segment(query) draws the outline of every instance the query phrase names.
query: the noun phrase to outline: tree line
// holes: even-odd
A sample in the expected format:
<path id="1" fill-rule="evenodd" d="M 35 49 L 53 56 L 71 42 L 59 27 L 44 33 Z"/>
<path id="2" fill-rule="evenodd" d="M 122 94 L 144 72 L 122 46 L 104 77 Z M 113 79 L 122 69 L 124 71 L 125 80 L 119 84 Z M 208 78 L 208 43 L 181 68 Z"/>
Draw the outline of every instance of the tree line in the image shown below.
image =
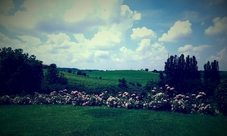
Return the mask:
<path id="1" fill-rule="evenodd" d="M 213 95 L 215 88 L 219 85 L 220 81 L 219 66 L 218 61 L 214 60 L 213 62 L 209 62 L 209 61 L 205 64 L 204 65 L 203 77 L 202 78 L 201 73 L 198 69 L 196 58 L 195 56 L 190 57 L 189 55 L 185 58 L 183 54 L 181 54 L 180 57 L 171 55 L 167 60 L 165 63 L 164 72 L 167 75 L 164 77 L 162 72 L 160 75 L 160 82 L 162 86 L 166 83 L 170 85 L 170 86 L 174 86 L 177 92 L 180 93 L 197 93 L 198 91 L 202 91 L 206 92 L 207 95 Z"/>
<path id="2" fill-rule="evenodd" d="M 69 87 L 67 78 L 65 78 L 63 74 L 58 72 L 56 64 L 52 64 L 49 66 L 43 66 L 42 61 L 36 59 L 34 55 L 29 56 L 26 52 L 24 54 L 22 49 L 17 49 L 13 50 L 9 47 L 0 49 L 0 86 L 1 90 L 0 94 L 18 94 L 22 92 L 26 93 L 41 92 L 49 92 L 51 91 Z M 211 64 L 209 61 L 204 65 L 203 78 L 201 75 L 197 65 L 196 57 L 194 56 L 190 57 L 189 54 L 186 58 L 183 54 L 178 57 L 177 55 L 173 56 L 172 54 L 165 63 L 164 72 L 159 72 L 159 82 L 151 81 L 148 82 L 144 89 L 148 91 L 154 86 L 163 86 L 167 84 L 174 87 L 177 93 L 196 93 L 199 91 L 205 91 L 208 95 L 212 95 L 215 89 L 220 82 L 219 67 L 218 61 L 214 60 Z M 129 88 L 125 79 L 119 79 L 119 83 L 118 88 L 125 89 Z M 77 75 L 82 75 L 87 74 L 80 71 L 78 71 Z M 47 71 L 42 72 L 44 67 Z"/>
<path id="3" fill-rule="evenodd" d="M 64 75 L 58 72 L 56 64 L 51 64 L 50 66 L 46 67 L 47 69 L 46 73 L 43 72 L 43 66 L 42 61 L 35 59 L 37 58 L 33 55 L 29 56 L 29 54 L 25 53 L 24 54 L 22 49 L 18 49 L 12 50 L 12 48 L 7 48 L 5 47 L 1 49 L 0 50 L 0 95 L 9 94 L 9 95 L 14 94 L 30 94 L 36 92 L 41 92 L 46 93 L 55 90 L 60 89 L 68 84 L 68 80 L 64 76 Z"/>

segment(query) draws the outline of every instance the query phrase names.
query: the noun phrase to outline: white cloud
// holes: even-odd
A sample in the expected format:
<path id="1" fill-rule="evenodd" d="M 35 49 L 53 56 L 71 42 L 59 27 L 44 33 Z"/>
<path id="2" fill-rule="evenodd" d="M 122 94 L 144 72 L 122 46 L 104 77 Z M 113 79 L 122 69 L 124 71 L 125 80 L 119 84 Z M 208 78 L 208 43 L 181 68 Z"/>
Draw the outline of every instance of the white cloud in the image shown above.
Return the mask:
<path id="1" fill-rule="evenodd" d="M 74 38 L 78 41 L 76 42 L 82 43 L 80 42 L 84 43 L 88 41 L 87 40 L 83 34 L 74 34 Z"/>
<path id="2" fill-rule="evenodd" d="M 72 8 L 66 10 L 65 13 L 64 18 L 66 22 L 75 22 L 80 21 L 84 19 L 89 15 L 87 14 L 92 14 L 93 7 L 92 6 L 92 1 L 89 2 L 85 0 L 81 1 L 78 1 L 75 5 L 74 4 Z"/>
<path id="3" fill-rule="evenodd" d="M 188 20 L 186 21 L 179 21 L 175 22 L 175 23 L 170 29 L 168 32 L 163 34 L 162 37 L 159 38 L 158 41 L 163 42 L 176 42 L 180 40 L 188 39 L 190 34 L 192 33 L 191 25 L 192 25 Z"/>
<path id="4" fill-rule="evenodd" d="M 96 48 L 109 49 L 113 47 L 114 47 L 119 44 L 121 40 L 120 38 L 121 34 L 119 33 L 112 33 L 111 31 L 107 31 L 103 30 L 101 31 L 100 31 L 94 35 L 94 36 L 90 41 L 90 46 L 94 46 L 92 47 Z"/>
<path id="5" fill-rule="evenodd" d="M 227 24 L 226 26 L 227 22 L 227 17 L 222 17 L 224 18 L 218 17 L 217 17 L 213 19 L 214 26 L 211 26 L 206 29 L 205 32 L 206 35 L 214 35 L 223 33 L 227 33 Z"/>
<path id="6" fill-rule="evenodd" d="M 146 52 L 151 49 L 150 40 L 151 39 L 142 39 L 140 43 L 139 44 L 138 48 L 135 50 L 138 52 Z"/>
<path id="7" fill-rule="evenodd" d="M 227 68 L 227 64 L 226 66 L 227 62 L 227 54 L 226 56 L 227 52 L 227 47 L 225 47 L 219 52 L 217 52 L 216 56 L 212 56 L 214 55 L 210 56 L 209 60 L 208 58 L 207 61 L 213 62 L 211 61 L 217 60 L 219 63 L 219 70 L 226 70 Z"/>
<path id="8" fill-rule="evenodd" d="M 53 44 L 60 44 L 64 42 L 65 41 L 69 41 L 70 39 L 70 37 L 64 33 L 61 33 L 57 34 L 51 34 L 47 36 L 48 38 L 47 42 L 45 43 L 50 44 L 48 43 Z"/>
<path id="9" fill-rule="evenodd" d="M 103 0 L 82 0 L 80 1 L 75 1 L 70 8 L 66 9 L 65 13 L 64 14 L 64 20 L 67 22 L 76 22 L 84 20 L 91 20 L 89 21 L 96 20 L 98 17 L 99 21 L 107 21 L 116 15 L 114 12 L 114 11 L 119 10 L 120 5 L 122 4 L 122 0 L 107 0 L 109 1 Z M 129 11 L 131 11 L 130 8 Z"/>
<path id="10" fill-rule="evenodd" d="M 104 51 L 99 50 L 95 51 L 94 55 L 95 53 L 95 57 L 102 58 L 108 58 L 109 56 L 109 52 L 108 51 Z"/>
<path id="11" fill-rule="evenodd" d="M 24 41 L 25 42 L 27 43 L 25 44 L 32 45 L 38 45 L 42 43 L 39 38 L 30 36 L 23 35 L 25 36 L 17 36 Z"/>
<path id="12" fill-rule="evenodd" d="M 124 66 L 125 65 L 121 63 L 123 63 L 127 62 L 125 67 L 130 68 L 126 66 L 133 66 L 137 68 L 138 69 L 144 68 L 146 67 L 150 69 L 161 68 L 163 67 L 164 63 L 164 61 L 166 61 L 168 53 L 167 49 L 162 44 L 155 42 L 157 43 L 152 44 L 150 43 L 150 39 L 142 39 L 137 48 L 134 50 L 129 49 L 124 46 L 120 48 L 121 55 L 115 57 L 115 61 L 120 63 Z"/>
<path id="13" fill-rule="evenodd" d="M 131 39 L 135 40 L 136 39 L 151 38 L 156 38 L 157 37 L 155 32 L 152 30 L 145 27 L 141 27 L 143 28 L 133 28 L 132 30 L 132 34 L 130 35 L 131 37 Z"/>
<path id="14" fill-rule="evenodd" d="M 23 48 L 24 47 L 19 40 L 15 39 L 11 39 L 7 36 L 0 32 L 0 39 L 1 43 L 0 41 L 0 47 L 12 47 L 14 49 L 19 48 Z"/>
<path id="15" fill-rule="evenodd" d="M 124 16 L 130 16 L 130 18 L 133 14 L 133 10 L 132 12 L 129 7 L 126 5 L 121 5 L 121 15 Z"/>
<path id="16" fill-rule="evenodd" d="M 140 20 L 141 18 L 141 13 L 140 13 L 136 11 L 134 11 L 133 19 L 136 20 Z"/>
<path id="17" fill-rule="evenodd" d="M 125 5 L 121 5 L 121 16 L 123 16 L 128 18 L 132 18 L 134 20 L 140 20 L 141 18 L 141 13 L 140 13 L 137 11 L 133 11 L 128 7 L 130 6 Z"/>
<path id="18" fill-rule="evenodd" d="M 26 11 L 19 11 L 15 12 L 15 14 L 11 16 L 0 15 L 1 20 L 3 20 L 0 23 L 10 30 L 13 30 L 17 28 L 29 29 L 33 28 L 36 23 L 40 20 L 45 19 L 49 19 L 53 18 L 53 14 L 57 15 L 58 14 L 59 14 L 56 9 L 60 10 L 59 9 L 61 8 L 54 6 L 56 7 L 50 7 L 51 4 L 50 1 L 42 1 L 30 0 L 28 1 L 24 1 L 22 7 L 26 9 Z M 56 10 L 56 12 L 52 12 Z M 41 7 L 43 8 L 40 8 Z"/>
<path id="19" fill-rule="evenodd" d="M 8 16 L 0 14 L 1 19 L 0 24 L 12 31 L 15 31 L 24 35 L 26 34 L 32 36 L 51 34 L 60 32 L 65 33 L 71 33 L 75 34 L 84 33 L 90 31 L 94 31 L 91 33 L 96 33 L 100 31 L 107 31 L 111 30 L 111 33 L 116 34 L 116 30 L 121 33 L 121 41 L 124 36 L 126 31 L 132 27 L 134 22 L 141 19 L 141 14 L 137 11 L 133 11 L 126 5 L 122 5 L 123 0 L 96 0 L 66 1 L 68 2 L 60 1 L 43 1 L 29 0 L 24 2 L 21 6 L 27 10 L 19 11 L 21 10 L 16 11 L 14 15 Z"/>
<path id="20" fill-rule="evenodd" d="M 178 48 L 178 52 L 185 55 L 186 57 L 188 55 L 193 56 L 193 55 L 197 57 L 198 58 L 200 58 L 199 53 L 200 55 L 200 52 L 204 51 L 206 49 L 212 47 L 209 45 L 205 45 L 193 46 L 190 44 L 186 44 L 185 46 L 181 47 Z"/>

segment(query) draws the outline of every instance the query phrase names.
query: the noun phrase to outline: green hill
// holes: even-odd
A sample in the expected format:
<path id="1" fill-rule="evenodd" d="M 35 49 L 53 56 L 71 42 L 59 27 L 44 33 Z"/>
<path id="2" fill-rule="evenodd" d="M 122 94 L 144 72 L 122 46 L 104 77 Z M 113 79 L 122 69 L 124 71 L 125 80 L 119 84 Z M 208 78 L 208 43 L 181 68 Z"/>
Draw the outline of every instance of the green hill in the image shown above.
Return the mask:
<path id="1" fill-rule="evenodd" d="M 89 70 L 85 70 L 82 72 L 86 72 L 86 76 L 79 75 L 78 76 L 76 72 L 69 73 L 64 71 L 61 71 L 65 76 L 68 80 L 70 85 L 70 89 L 78 90 L 79 91 L 94 92 L 99 93 L 104 91 L 107 90 L 111 92 L 115 92 L 122 91 L 121 89 L 117 87 L 119 83 L 119 79 L 125 78 L 129 87 L 130 92 L 131 91 L 137 91 L 141 90 L 141 87 L 138 87 L 137 84 L 138 83 L 142 85 L 143 88 L 150 79 L 157 80 L 159 79 L 159 74 L 157 73 L 144 71 L 136 70 L 119 70 L 101 71 L 97 70 L 95 71 Z M 227 72 L 225 71 L 220 71 L 221 80 L 222 79 L 227 78 Z M 201 70 L 201 77 L 203 77 L 203 73 Z M 128 83 L 132 83 L 135 85 L 134 86 L 130 84 Z"/>
<path id="2" fill-rule="evenodd" d="M 87 76 L 84 76 L 78 75 L 75 73 L 62 72 L 68 80 L 71 85 L 75 87 L 72 88 L 82 91 L 83 90 L 87 92 L 99 92 L 107 90 L 112 91 L 118 91 L 119 87 L 118 89 L 117 87 L 119 83 L 118 80 L 124 78 L 125 78 L 128 84 L 130 83 L 130 82 L 135 84 L 136 85 L 138 83 L 142 85 L 142 86 L 146 86 L 147 81 L 151 80 L 149 79 L 158 80 L 159 76 L 159 74 L 157 73 L 142 71 L 130 70 L 117 70 L 115 71 L 96 71 L 86 72 Z M 139 89 L 139 87 L 134 86 L 130 86 L 134 89 Z"/>

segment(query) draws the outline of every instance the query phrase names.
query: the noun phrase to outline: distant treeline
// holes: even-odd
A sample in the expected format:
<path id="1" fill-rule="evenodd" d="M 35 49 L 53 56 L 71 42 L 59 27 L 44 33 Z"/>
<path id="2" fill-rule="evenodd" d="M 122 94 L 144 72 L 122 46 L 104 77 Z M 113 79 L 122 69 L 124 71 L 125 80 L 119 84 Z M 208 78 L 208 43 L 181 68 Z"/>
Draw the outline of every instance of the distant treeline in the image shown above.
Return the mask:
<path id="1" fill-rule="evenodd" d="M 28 54 L 24 53 L 22 49 L 13 50 L 10 48 L 2 48 L 0 51 L 0 82 L 1 94 L 14 94 L 23 92 L 26 93 L 31 93 L 36 91 L 47 92 L 59 89 L 64 89 L 64 87 L 70 88 L 68 81 L 60 71 L 63 71 L 71 73 L 76 73 L 79 75 L 87 76 L 87 72 L 100 71 L 98 70 L 80 70 L 76 68 L 58 68 L 56 64 L 45 65 L 33 55 L 29 56 Z M 180 57 L 176 56 L 170 56 L 165 63 L 164 67 L 164 71 L 160 71 L 154 70 L 151 72 L 159 73 L 159 81 L 148 81 L 147 85 L 139 90 L 151 91 L 147 89 L 157 86 L 163 86 L 166 84 L 168 84 L 175 87 L 175 90 L 179 93 L 190 93 L 194 92 L 203 91 L 210 95 L 212 95 L 215 89 L 220 82 L 220 76 L 218 63 L 215 59 L 211 64 L 209 61 L 204 65 L 204 71 L 202 72 L 198 70 L 197 62 L 195 56 L 192 57 L 188 56 L 186 57 L 182 54 Z M 119 79 L 119 83 L 118 87 L 123 90 L 128 88 L 128 86 L 135 86 L 134 83 L 127 84 L 126 79 Z M 44 68 L 48 72 L 42 72 Z M 137 87 L 143 87 L 138 84 Z M 148 69 L 145 70 L 148 71 Z M 99 78 L 102 79 L 102 77 Z"/>

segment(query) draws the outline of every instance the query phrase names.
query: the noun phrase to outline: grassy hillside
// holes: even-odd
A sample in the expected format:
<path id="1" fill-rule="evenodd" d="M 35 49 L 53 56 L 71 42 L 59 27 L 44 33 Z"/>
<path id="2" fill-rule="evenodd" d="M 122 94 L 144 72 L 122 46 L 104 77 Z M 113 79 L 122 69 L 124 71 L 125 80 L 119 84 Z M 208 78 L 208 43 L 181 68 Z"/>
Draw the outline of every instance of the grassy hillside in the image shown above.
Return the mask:
<path id="1" fill-rule="evenodd" d="M 110 91 L 111 92 L 118 92 L 119 88 L 117 87 L 119 83 L 118 80 L 124 78 L 125 78 L 130 88 L 128 89 L 133 90 L 137 90 L 135 91 L 141 90 L 141 88 L 136 86 L 137 83 L 141 84 L 143 88 L 150 79 L 157 80 L 159 79 L 159 74 L 157 73 L 143 71 L 135 70 L 117 70 L 105 71 L 101 71 L 95 70 L 97 71 L 92 71 L 87 70 L 82 72 L 86 72 L 87 76 L 85 76 L 77 75 L 77 72 L 70 73 L 62 71 L 61 71 L 65 76 L 68 80 L 70 84 L 72 89 L 75 89 L 80 91 L 93 92 L 102 92 L 106 90 Z M 220 75 L 221 79 L 227 78 L 227 71 L 220 71 Z M 135 84 L 135 86 L 129 85 L 130 82 Z M 203 71 L 201 71 L 201 78 L 203 78 Z"/>
<path id="2" fill-rule="evenodd" d="M 0 135 L 3 136 L 9 135 L 16 136 L 28 135 L 39 136 L 49 135 L 74 136 L 112 136 L 120 135 L 127 136 L 135 136 L 139 135 L 144 136 L 170 136 L 174 135 L 181 136 L 191 136 L 195 135 L 206 136 L 227 136 L 227 118 L 221 115 L 215 116 L 192 114 L 185 114 L 166 112 L 147 110 L 135 110 L 121 109 L 102 107 L 74 107 L 71 105 L 22 105 L 24 106 L 16 105 L 12 105 L 10 106 L 0 106 Z"/>
<path id="3" fill-rule="evenodd" d="M 118 80 L 124 78 L 125 78 L 128 84 L 131 82 L 136 84 L 139 83 L 143 86 L 145 86 L 148 80 L 149 81 L 150 79 L 157 80 L 158 80 L 159 74 L 157 73 L 148 72 L 144 71 L 126 70 L 118 70 L 116 71 L 98 71 L 86 72 L 87 76 L 84 76 L 78 75 L 75 73 L 62 72 L 68 80 L 70 84 L 75 85 L 73 86 L 78 87 L 74 89 L 82 89 L 89 92 L 91 90 L 97 90 L 102 89 L 102 91 L 113 89 L 116 89 L 119 83 Z M 100 78 L 101 76 L 101 80 Z"/>

